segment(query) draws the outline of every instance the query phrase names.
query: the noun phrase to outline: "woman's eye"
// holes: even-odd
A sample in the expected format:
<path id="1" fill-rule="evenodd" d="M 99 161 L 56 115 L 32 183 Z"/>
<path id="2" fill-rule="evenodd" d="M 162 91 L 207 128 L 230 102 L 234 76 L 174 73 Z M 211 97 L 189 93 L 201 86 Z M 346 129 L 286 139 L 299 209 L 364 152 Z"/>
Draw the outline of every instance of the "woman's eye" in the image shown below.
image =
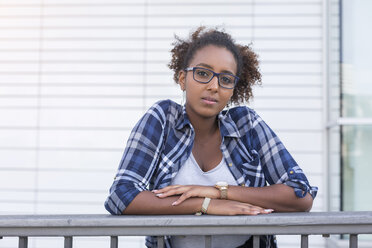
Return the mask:
<path id="1" fill-rule="evenodd" d="M 202 70 L 198 70 L 197 73 L 198 76 L 205 77 L 209 77 L 209 73 L 206 71 Z"/>
<path id="2" fill-rule="evenodd" d="M 232 84 L 233 82 L 232 78 L 231 78 L 227 76 L 224 76 L 221 78 L 223 83 L 226 84 Z"/>

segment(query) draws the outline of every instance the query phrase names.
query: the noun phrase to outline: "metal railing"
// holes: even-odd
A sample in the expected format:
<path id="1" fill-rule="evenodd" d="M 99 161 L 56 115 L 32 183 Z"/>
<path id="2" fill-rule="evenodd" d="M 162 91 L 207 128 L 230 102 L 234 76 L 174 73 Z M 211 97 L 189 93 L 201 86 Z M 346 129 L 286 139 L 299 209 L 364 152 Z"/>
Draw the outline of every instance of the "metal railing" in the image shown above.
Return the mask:
<path id="1" fill-rule="evenodd" d="M 110 248 L 118 248 L 118 236 L 158 236 L 158 247 L 164 247 L 164 235 L 205 235 L 205 247 L 211 247 L 211 235 L 253 235 L 254 248 L 259 247 L 259 235 L 273 234 L 278 235 L 301 235 L 301 248 L 309 248 L 308 235 L 322 235 L 326 237 L 333 234 L 350 234 L 349 247 L 354 248 L 358 247 L 358 234 L 372 234 L 372 211 L 370 212 L 322 212 L 300 213 L 273 213 L 268 215 L 250 216 L 213 216 L 209 215 L 197 216 L 186 215 L 136 216 L 125 215 L 121 216 L 99 215 L 0 215 L 0 237 L 19 237 L 19 248 L 28 248 L 28 237 L 64 237 L 64 248 L 73 248 L 73 236 L 111 236 Z"/>

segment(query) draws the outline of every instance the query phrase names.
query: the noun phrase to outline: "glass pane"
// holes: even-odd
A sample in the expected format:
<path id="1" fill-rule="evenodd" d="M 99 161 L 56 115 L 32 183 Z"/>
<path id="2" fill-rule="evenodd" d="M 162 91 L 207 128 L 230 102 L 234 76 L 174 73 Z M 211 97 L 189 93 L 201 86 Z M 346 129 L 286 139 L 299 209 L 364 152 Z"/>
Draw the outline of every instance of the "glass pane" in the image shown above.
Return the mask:
<path id="1" fill-rule="evenodd" d="M 330 211 L 340 211 L 341 207 L 341 195 L 340 191 L 341 187 L 341 157 L 340 132 L 340 128 L 341 127 L 337 126 L 330 129 L 329 136 L 329 145 L 330 149 L 329 160 L 329 176 L 330 180 L 329 185 L 329 198 L 330 196 L 329 203 Z"/>
<path id="2" fill-rule="evenodd" d="M 342 174 L 343 186 L 342 184 L 343 196 L 342 205 L 344 211 L 370 211 L 372 208 L 372 199 L 370 191 L 370 183 L 372 172 L 372 168 L 371 164 L 372 160 L 372 126 L 344 126 L 342 129 Z"/>
<path id="3" fill-rule="evenodd" d="M 368 0 L 343 0 L 342 3 L 342 86 L 342 115 L 346 117 L 372 117 L 372 58 L 372 51 L 371 47 L 372 41 L 372 34 L 370 26 L 372 22 L 372 1 Z"/>

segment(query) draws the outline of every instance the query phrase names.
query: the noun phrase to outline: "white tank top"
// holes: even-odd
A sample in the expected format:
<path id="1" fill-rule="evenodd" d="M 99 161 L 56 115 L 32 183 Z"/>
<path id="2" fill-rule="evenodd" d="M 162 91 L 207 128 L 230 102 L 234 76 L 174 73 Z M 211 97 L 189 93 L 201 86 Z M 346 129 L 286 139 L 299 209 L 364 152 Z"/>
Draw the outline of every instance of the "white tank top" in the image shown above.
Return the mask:
<path id="1" fill-rule="evenodd" d="M 172 185 L 176 184 L 183 185 L 197 185 L 210 186 L 214 186 L 216 182 L 221 181 L 227 182 L 229 186 L 230 185 L 237 185 L 237 184 L 225 161 L 223 157 L 221 161 L 215 168 L 206 172 L 202 171 L 200 167 L 194 157 L 192 153 L 191 153 L 190 157 L 186 160 L 184 165 L 180 169 L 177 174 L 173 179 L 171 183 Z"/>
<path id="2" fill-rule="evenodd" d="M 214 186 L 216 182 L 221 181 L 227 182 L 229 186 L 230 185 L 237 185 L 237 184 L 223 157 L 221 161 L 214 169 L 206 172 L 202 171 L 194 157 L 192 152 L 190 156 L 186 161 L 177 174 L 173 179 L 171 183 L 172 185 L 176 184 L 183 185 L 193 185 Z M 245 242 L 249 237 L 249 235 L 245 236 L 231 235 L 212 235 L 212 247 L 215 248 L 237 247 L 245 243 Z M 172 247 L 179 248 L 199 248 L 205 247 L 205 243 L 204 236 L 172 236 L 171 241 Z"/>

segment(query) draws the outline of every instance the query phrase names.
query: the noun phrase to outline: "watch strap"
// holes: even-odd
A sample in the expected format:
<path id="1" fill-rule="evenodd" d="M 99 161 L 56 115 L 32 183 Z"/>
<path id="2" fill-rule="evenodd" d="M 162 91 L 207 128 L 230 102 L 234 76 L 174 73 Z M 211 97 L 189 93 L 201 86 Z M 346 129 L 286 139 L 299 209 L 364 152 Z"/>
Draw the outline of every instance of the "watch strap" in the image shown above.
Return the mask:
<path id="1" fill-rule="evenodd" d="M 227 187 L 222 187 L 224 188 L 220 188 L 220 198 L 223 199 L 227 199 Z"/>
<path id="2" fill-rule="evenodd" d="M 203 202 L 202 205 L 201 211 L 203 214 L 207 214 L 207 212 L 211 199 L 211 198 L 206 197 Z"/>

